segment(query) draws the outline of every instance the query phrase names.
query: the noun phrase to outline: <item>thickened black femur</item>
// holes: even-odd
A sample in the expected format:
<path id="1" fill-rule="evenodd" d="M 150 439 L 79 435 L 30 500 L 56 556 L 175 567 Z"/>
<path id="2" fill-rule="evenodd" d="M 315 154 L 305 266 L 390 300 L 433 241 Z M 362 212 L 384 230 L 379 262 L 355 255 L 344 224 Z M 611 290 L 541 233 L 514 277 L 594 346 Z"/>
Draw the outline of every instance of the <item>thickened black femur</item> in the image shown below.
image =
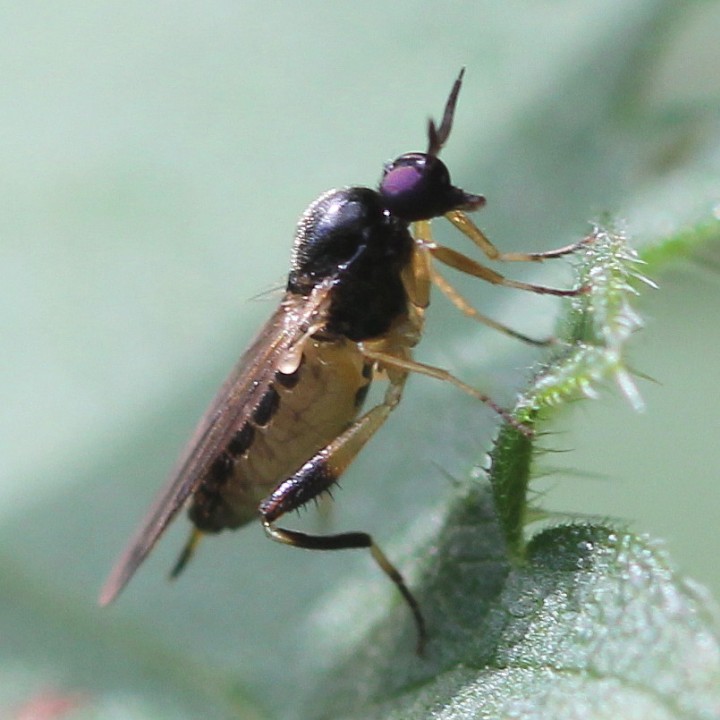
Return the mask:
<path id="1" fill-rule="evenodd" d="M 375 336 L 386 331 L 396 316 L 406 308 L 407 299 L 400 275 L 402 269 L 410 260 L 413 241 L 406 224 L 387 211 L 376 191 L 367 188 L 353 187 L 328 192 L 309 206 L 298 224 L 287 290 L 307 296 L 322 279 L 335 277 L 327 326 L 329 332 L 342 334 L 356 341 Z"/>
<path id="2" fill-rule="evenodd" d="M 452 185 L 449 172 L 445 164 L 435 156 L 424 153 L 407 153 L 385 166 L 379 189 L 379 193 L 385 207 L 395 216 L 407 222 L 425 220 L 440 216 L 452 210 L 473 211 L 483 206 L 485 202 L 484 196 L 467 193 L 461 189 Z"/>

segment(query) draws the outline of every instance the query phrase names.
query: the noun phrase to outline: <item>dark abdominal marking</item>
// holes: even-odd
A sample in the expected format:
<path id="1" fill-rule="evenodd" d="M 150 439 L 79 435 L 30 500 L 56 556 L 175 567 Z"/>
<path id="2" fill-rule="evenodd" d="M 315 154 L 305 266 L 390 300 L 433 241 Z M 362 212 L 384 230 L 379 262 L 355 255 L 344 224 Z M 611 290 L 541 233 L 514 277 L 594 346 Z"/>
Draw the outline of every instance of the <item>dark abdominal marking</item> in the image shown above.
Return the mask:
<path id="1" fill-rule="evenodd" d="M 262 427 L 267 425 L 279 407 L 280 401 L 280 396 L 273 386 L 271 385 L 255 409 L 253 415 L 253 421 L 257 426 Z"/>
<path id="2" fill-rule="evenodd" d="M 255 427 L 247 421 L 244 426 L 239 430 L 235 434 L 228 445 L 227 452 L 234 457 L 238 458 L 247 452 L 253 443 L 255 435 Z"/>

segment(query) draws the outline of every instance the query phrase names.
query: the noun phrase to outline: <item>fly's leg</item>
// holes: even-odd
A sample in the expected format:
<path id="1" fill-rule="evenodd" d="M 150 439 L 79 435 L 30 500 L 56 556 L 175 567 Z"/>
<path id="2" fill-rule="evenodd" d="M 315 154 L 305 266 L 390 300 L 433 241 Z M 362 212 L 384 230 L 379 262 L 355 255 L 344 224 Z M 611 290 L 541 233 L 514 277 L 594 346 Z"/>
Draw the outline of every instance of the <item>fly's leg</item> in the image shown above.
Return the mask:
<path id="1" fill-rule="evenodd" d="M 400 357 L 386 353 L 374 351 L 363 346 L 363 352 L 366 357 L 377 362 L 387 370 L 393 368 L 407 373 L 413 372 L 435 378 L 450 383 L 467 394 L 484 403 L 514 427 L 527 436 L 532 436 L 532 430 L 516 420 L 509 412 L 498 405 L 486 394 L 461 380 L 448 371 L 437 367 L 418 362 L 406 357 Z"/>
<path id="2" fill-rule="evenodd" d="M 495 330 L 526 343 L 538 346 L 552 346 L 556 341 L 555 337 L 541 338 L 533 338 L 517 331 L 481 313 L 475 308 L 457 291 L 455 287 L 439 274 L 435 268 L 431 267 L 430 277 L 432 281 L 445 296 L 465 315 Z"/>
<path id="3" fill-rule="evenodd" d="M 572 253 L 592 240 L 592 235 L 577 242 L 562 247 L 547 251 L 530 253 L 512 252 L 500 252 L 481 230 L 474 223 L 467 214 L 459 210 L 454 210 L 445 214 L 446 218 L 457 228 L 480 248 L 489 259 L 508 262 L 539 262 L 549 259 L 561 257 Z"/>
<path id="4" fill-rule="evenodd" d="M 416 627 L 418 636 L 416 648 L 418 655 L 423 655 L 426 642 L 425 621 L 417 601 L 407 586 L 401 574 L 387 557 L 369 534 L 362 532 L 351 532 L 333 535 L 320 536 L 303 533 L 274 526 L 270 521 L 264 518 L 263 525 L 268 536 L 275 540 L 291 546 L 307 549 L 320 550 L 369 549 L 373 558 L 381 569 L 396 586 L 411 610 Z"/>
<path id="5" fill-rule="evenodd" d="M 410 301 L 418 310 L 424 310 L 428 307 L 430 299 L 430 290 L 432 279 L 432 268 L 430 254 L 423 250 L 423 242 L 420 249 L 416 249 L 412 254 L 410 263 L 403 269 L 401 277 Z M 416 223 L 416 227 L 421 226 L 429 232 L 429 222 Z"/>
<path id="6" fill-rule="evenodd" d="M 175 564 L 170 572 L 170 579 L 173 580 L 179 576 L 195 553 L 197 547 L 204 534 L 204 533 L 197 528 L 193 527 L 191 531 L 190 536 L 182 550 Z"/>
<path id="7" fill-rule="evenodd" d="M 428 255 L 453 268 L 484 280 L 493 284 L 544 294 L 559 296 L 575 296 L 588 292 L 586 287 L 568 290 L 556 289 L 509 279 L 465 255 L 449 248 L 439 245 L 433 240 L 429 221 L 415 222 L 415 235 L 419 246 L 414 255 L 427 258 L 426 276 L 465 315 L 503 333 L 527 343 L 540 346 L 554 345 L 555 338 L 535 339 L 518 332 L 492 319 L 476 310 L 447 280 L 438 273 L 429 261 Z M 447 214 L 448 219 L 460 215 L 487 245 L 477 243 L 491 259 L 508 260 L 540 260 L 560 256 L 573 251 L 587 240 L 548 253 L 530 254 L 500 254 L 468 217 L 459 211 Z M 466 233 L 473 239 L 472 234 Z"/>
<path id="8" fill-rule="evenodd" d="M 585 286 L 572 289 L 560 289 L 527 283 L 510 279 L 463 254 L 448 247 L 433 244 L 426 246 L 427 250 L 437 260 L 464 273 L 477 277 L 492 284 L 524 290 L 540 294 L 564 297 L 571 297 L 585 294 L 589 288 Z"/>
<path id="9" fill-rule="evenodd" d="M 363 532 L 352 532 L 329 535 L 313 535 L 277 527 L 274 523 L 287 512 L 298 508 L 332 487 L 360 451 L 385 421 L 399 401 L 407 373 L 395 370 L 390 376 L 391 381 L 383 402 L 371 409 L 351 425 L 348 429 L 310 459 L 295 473 L 278 485 L 259 507 L 263 526 L 268 536 L 274 540 L 291 546 L 314 550 L 368 549 L 377 564 L 396 586 L 412 612 L 418 635 L 417 649 L 418 655 L 423 653 L 426 637 L 425 623 L 418 603 L 407 586 L 402 576 L 374 541 L 371 535 Z"/>

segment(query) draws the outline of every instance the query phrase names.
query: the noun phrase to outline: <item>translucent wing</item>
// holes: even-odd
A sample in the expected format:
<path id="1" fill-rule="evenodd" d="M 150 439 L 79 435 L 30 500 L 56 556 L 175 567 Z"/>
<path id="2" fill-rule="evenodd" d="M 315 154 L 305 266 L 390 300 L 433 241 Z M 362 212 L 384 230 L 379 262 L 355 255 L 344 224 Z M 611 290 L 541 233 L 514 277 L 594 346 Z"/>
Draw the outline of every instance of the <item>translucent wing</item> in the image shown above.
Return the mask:
<path id="1" fill-rule="evenodd" d="M 313 328 L 321 325 L 327 311 L 333 277 L 317 286 L 308 298 L 287 296 L 234 368 L 197 426 L 184 452 L 155 501 L 115 565 L 99 596 L 100 605 L 105 605 L 113 601 L 130 579 L 184 503 L 197 489 L 203 477 L 217 456 L 225 447 L 238 429 L 244 425 L 263 396 L 282 362 L 292 355 L 294 350 Z"/>

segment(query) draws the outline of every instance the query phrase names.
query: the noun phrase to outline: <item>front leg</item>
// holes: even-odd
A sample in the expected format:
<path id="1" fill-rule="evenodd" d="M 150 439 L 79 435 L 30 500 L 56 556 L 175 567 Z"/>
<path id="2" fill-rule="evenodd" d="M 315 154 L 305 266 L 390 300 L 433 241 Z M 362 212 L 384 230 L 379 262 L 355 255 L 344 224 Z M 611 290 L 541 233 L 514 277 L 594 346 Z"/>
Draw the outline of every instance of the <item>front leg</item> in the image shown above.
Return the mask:
<path id="1" fill-rule="evenodd" d="M 363 532 L 352 532 L 320 536 L 277 527 L 274 523 L 287 512 L 298 508 L 332 487 L 367 442 L 382 425 L 399 401 L 407 373 L 400 373 L 391 383 L 385 396 L 384 402 L 374 407 L 353 423 L 348 429 L 310 459 L 294 474 L 279 484 L 271 494 L 260 505 L 259 509 L 264 529 L 270 538 L 291 546 L 314 550 L 333 550 L 367 548 L 378 565 L 396 586 L 411 609 L 418 633 L 417 652 L 422 655 L 426 639 L 425 623 L 418 603 L 407 586 L 402 576 L 374 541 L 371 535 Z"/>
<path id="2" fill-rule="evenodd" d="M 459 210 L 454 210 L 445 214 L 446 218 L 457 228 L 478 246 L 489 259 L 506 262 L 541 262 L 545 260 L 562 257 L 575 252 L 593 240 L 593 235 L 589 235 L 581 240 L 562 247 L 540 252 L 500 252 L 485 234 L 475 224 L 467 214 Z"/>

